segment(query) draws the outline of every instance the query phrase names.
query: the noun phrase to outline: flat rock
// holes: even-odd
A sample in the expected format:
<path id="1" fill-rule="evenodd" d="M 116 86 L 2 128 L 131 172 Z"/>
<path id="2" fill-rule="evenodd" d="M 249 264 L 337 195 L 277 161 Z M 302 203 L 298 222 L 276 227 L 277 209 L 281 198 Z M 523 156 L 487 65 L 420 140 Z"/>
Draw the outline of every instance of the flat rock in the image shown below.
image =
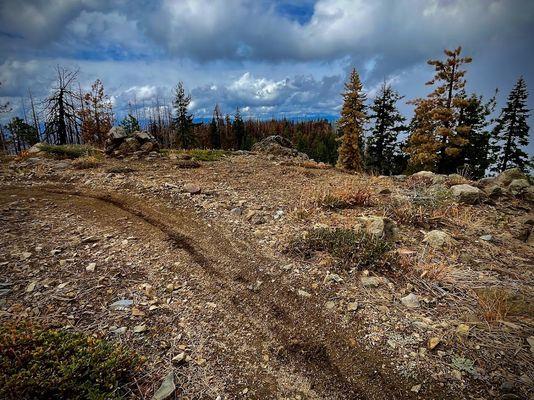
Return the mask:
<path id="1" fill-rule="evenodd" d="M 362 286 L 366 287 L 370 287 L 374 288 L 379 287 L 382 282 L 382 279 L 378 277 L 361 276 L 360 279 Z"/>
<path id="2" fill-rule="evenodd" d="M 405 307 L 410 308 L 416 308 L 420 307 L 418 296 L 413 293 L 411 293 L 406 296 L 402 298 L 401 297 L 401 302 Z"/>
<path id="3" fill-rule="evenodd" d="M 167 375 L 158 389 L 153 396 L 151 400 L 163 400 L 168 398 L 175 392 L 176 388 L 174 381 L 174 372 L 172 371 L 167 374 Z"/>
<path id="4" fill-rule="evenodd" d="M 122 299 L 115 302 L 110 305 L 110 308 L 114 310 L 128 310 L 133 304 L 133 300 L 127 299 Z"/>
<path id="5" fill-rule="evenodd" d="M 200 194 L 201 192 L 201 188 L 198 186 L 194 184 L 185 184 L 183 188 L 185 192 L 192 194 Z"/>
<path id="6" fill-rule="evenodd" d="M 439 230 L 433 230 L 427 233 L 426 232 L 423 242 L 434 248 L 440 248 L 454 244 L 454 241 L 451 236 L 447 233 L 443 231 Z"/>
<path id="7" fill-rule="evenodd" d="M 479 188 L 466 184 L 459 185 L 455 185 L 451 187 L 453 197 L 458 201 L 462 203 L 469 204 L 475 204 L 480 201 L 484 194 Z"/>

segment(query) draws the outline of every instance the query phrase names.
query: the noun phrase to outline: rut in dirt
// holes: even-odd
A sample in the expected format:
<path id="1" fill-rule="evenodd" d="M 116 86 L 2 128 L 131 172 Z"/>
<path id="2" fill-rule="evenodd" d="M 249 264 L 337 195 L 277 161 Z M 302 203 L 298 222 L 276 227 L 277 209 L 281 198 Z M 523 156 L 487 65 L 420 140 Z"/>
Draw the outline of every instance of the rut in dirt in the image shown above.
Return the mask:
<path id="1" fill-rule="evenodd" d="M 194 220 L 196 214 L 159 207 L 151 207 L 137 199 L 115 194 L 63 189 L 55 187 L 43 187 L 42 192 L 63 195 L 70 195 L 94 199 L 107 203 L 137 217 L 166 235 L 171 246 L 185 250 L 221 291 L 225 291 L 234 301 L 235 312 L 241 313 L 252 320 L 259 320 L 268 327 L 279 344 L 278 357 L 280 361 L 292 365 L 313 383 L 313 389 L 325 398 L 354 399 L 405 399 L 418 397 L 408 389 L 415 383 L 400 378 L 390 368 L 388 362 L 377 354 L 366 349 L 353 340 L 354 332 L 348 332 L 321 317 L 318 305 L 311 298 L 304 301 L 295 293 L 277 283 L 272 283 L 255 269 L 258 264 L 275 262 L 264 257 L 245 245 L 233 243 L 226 237 L 213 228 Z M 260 280 L 264 282 L 259 291 L 250 291 L 250 284 Z M 229 269 L 228 264 L 238 269 Z M 442 398 L 440 394 L 433 398 Z"/>

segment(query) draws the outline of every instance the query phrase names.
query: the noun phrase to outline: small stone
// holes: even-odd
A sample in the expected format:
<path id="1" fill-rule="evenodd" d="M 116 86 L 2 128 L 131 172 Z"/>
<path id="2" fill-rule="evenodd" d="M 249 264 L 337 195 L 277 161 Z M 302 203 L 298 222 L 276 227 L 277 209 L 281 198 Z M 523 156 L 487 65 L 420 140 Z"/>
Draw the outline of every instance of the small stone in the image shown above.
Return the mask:
<path id="1" fill-rule="evenodd" d="M 243 214 L 243 209 L 240 207 L 236 207 L 232 209 L 231 208 L 230 212 L 235 215 L 239 215 L 239 216 Z"/>
<path id="2" fill-rule="evenodd" d="M 57 255 L 57 254 L 61 253 L 62 250 L 60 249 L 54 249 L 50 251 L 50 254 L 53 256 Z"/>
<path id="3" fill-rule="evenodd" d="M 174 285 L 171 283 L 167 285 L 165 290 L 167 291 L 165 292 L 172 293 L 174 290 Z"/>
<path id="4" fill-rule="evenodd" d="M 185 352 L 182 352 L 172 358 L 172 362 L 176 364 L 186 363 L 186 356 Z"/>
<path id="5" fill-rule="evenodd" d="M 530 346 L 530 350 L 533 354 L 534 352 L 534 336 L 529 336 L 526 340 L 527 342 Z"/>
<path id="6" fill-rule="evenodd" d="M 489 235 L 484 235 L 479 238 L 480 239 L 484 241 L 489 241 L 487 242 L 493 241 L 493 236 L 488 234 Z"/>
<path id="7" fill-rule="evenodd" d="M 428 346 L 427 346 L 429 350 L 433 350 L 440 342 L 440 339 L 437 337 L 431 337 L 428 342 Z"/>
<path id="8" fill-rule="evenodd" d="M 127 327 L 121 327 L 117 328 L 110 331 L 115 334 L 120 335 L 124 334 L 127 330 Z"/>
<path id="9" fill-rule="evenodd" d="M 308 298 L 312 296 L 311 294 L 303 290 L 299 289 L 297 293 L 298 293 L 298 295 L 303 297 Z"/>
<path id="10" fill-rule="evenodd" d="M 363 287 L 370 287 L 374 288 L 379 287 L 382 281 L 379 277 L 372 277 L 362 276 L 361 278 L 360 276 L 360 281 Z"/>
<path id="11" fill-rule="evenodd" d="M 59 265 L 62 267 L 66 266 L 67 262 L 67 260 L 63 259 L 61 260 L 59 260 Z"/>
<path id="12" fill-rule="evenodd" d="M 332 282 L 340 283 L 343 282 L 343 278 L 342 278 L 337 274 L 333 273 L 331 274 L 327 274 L 324 280 L 325 283 Z"/>
<path id="13" fill-rule="evenodd" d="M 420 307 L 418 296 L 413 293 L 411 293 L 406 296 L 402 298 L 401 297 L 401 302 L 405 307 L 412 308 L 416 308 Z"/>
<path id="14" fill-rule="evenodd" d="M 111 304 L 110 307 L 111 308 L 114 310 L 119 310 L 117 311 L 125 310 L 129 310 L 130 308 L 133 304 L 133 300 L 125 299 L 121 299 Z"/>
<path id="15" fill-rule="evenodd" d="M 284 216 L 284 211 L 282 210 L 277 210 L 273 216 L 273 219 L 277 220 L 281 218 L 282 218 L 283 214 Z"/>
<path id="16" fill-rule="evenodd" d="M 174 381 L 174 371 L 170 371 L 164 379 L 161 385 L 154 395 L 153 394 L 152 400 L 163 400 L 169 397 L 175 392 L 176 388 Z"/>
<path id="17" fill-rule="evenodd" d="M 333 309 L 335 306 L 335 302 L 333 301 L 327 301 L 325 304 L 325 308 L 329 310 Z"/>
<path id="18" fill-rule="evenodd" d="M 352 312 L 357 311 L 359 306 L 358 302 L 351 302 L 347 304 L 347 310 Z"/>
<path id="19" fill-rule="evenodd" d="M 32 281 L 32 282 L 28 284 L 25 290 L 28 294 L 29 293 L 33 292 L 36 286 L 37 282 L 38 281 Z"/>
<path id="20" fill-rule="evenodd" d="M 199 194 L 201 193 L 201 189 L 199 186 L 192 184 L 185 184 L 183 190 L 184 188 L 184 191 L 193 195 L 195 194 Z"/>
<path id="21" fill-rule="evenodd" d="M 20 257 L 20 261 L 24 261 L 28 259 L 32 256 L 32 253 L 28 252 L 24 252 L 22 253 L 21 253 Z"/>
<path id="22" fill-rule="evenodd" d="M 134 327 L 133 330 L 134 333 L 141 333 L 146 331 L 147 329 L 146 325 L 138 325 Z"/>
<path id="23" fill-rule="evenodd" d="M 421 384 L 417 384 L 417 385 L 412 386 L 411 391 L 415 393 L 418 393 L 421 389 L 422 385 Z"/>
<path id="24" fill-rule="evenodd" d="M 90 272 L 94 272 L 96 267 L 96 263 L 91 263 L 86 266 L 86 271 Z"/>
<path id="25" fill-rule="evenodd" d="M 458 380 L 462 380 L 462 376 L 461 372 L 457 370 L 453 370 L 452 373 L 451 373 L 454 378 Z"/>
<path id="26" fill-rule="evenodd" d="M 439 230 L 433 230 L 427 233 L 426 232 L 423 242 L 428 243 L 428 245 L 434 248 L 439 248 L 452 245 L 454 242 L 450 235 L 443 231 Z"/>
<path id="27" fill-rule="evenodd" d="M 134 316 L 144 316 L 145 314 L 145 313 L 136 307 L 133 307 L 131 311 L 133 317 Z"/>
<path id="28" fill-rule="evenodd" d="M 464 336 L 468 336 L 469 334 L 470 328 L 471 327 L 465 324 L 460 324 L 457 326 L 456 333 L 459 335 Z"/>

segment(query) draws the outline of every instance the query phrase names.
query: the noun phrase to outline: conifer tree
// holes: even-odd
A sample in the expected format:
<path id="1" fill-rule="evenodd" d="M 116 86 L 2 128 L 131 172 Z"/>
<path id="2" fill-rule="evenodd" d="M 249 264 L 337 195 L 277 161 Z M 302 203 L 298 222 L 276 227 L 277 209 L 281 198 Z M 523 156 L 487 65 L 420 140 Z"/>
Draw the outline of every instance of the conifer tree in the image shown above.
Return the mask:
<path id="1" fill-rule="evenodd" d="M 483 178 L 490 164 L 490 131 L 487 129 L 493 120 L 487 118 L 493 113 L 496 102 L 496 96 L 492 97 L 489 101 L 484 102 L 483 97 L 473 94 L 467 98 L 467 106 L 463 109 L 460 115 L 460 125 L 469 126 L 469 141 L 467 145 L 463 147 L 461 157 L 464 164 L 464 173 L 474 179 L 478 179 Z"/>
<path id="2" fill-rule="evenodd" d="M 462 149 L 468 142 L 469 127 L 460 124 L 460 111 L 468 105 L 464 92 L 466 82 L 464 78 L 466 70 L 462 69 L 464 64 L 468 64 L 473 60 L 469 57 L 461 57 L 461 46 L 453 50 L 445 50 L 446 60 L 429 60 L 428 64 L 435 68 L 435 77 L 426 85 L 437 85 L 432 93 L 425 99 L 417 99 L 411 102 L 416 105 L 415 116 L 412 125 L 413 130 L 406 149 L 410 156 L 408 169 L 413 172 L 423 167 L 443 173 L 455 172 L 462 163 L 461 157 Z"/>
<path id="3" fill-rule="evenodd" d="M 138 120 L 130 113 L 128 113 L 128 115 L 124 117 L 120 124 L 125 130 L 128 134 L 130 134 L 136 131 L 140 131 L 141 129 Z"/>
<path id="4" fill-rule="evenodd" d="M 367 141 L 366 152 L 366 167 L 381 174 L 389 175 L 402 172 L 402 156 L 397 139 L 400 132 L 407 130 L 407 127 L 404 125 L 405 119 L 398 110 L 396 104 L 402 97 L 392 87 L 384 82 L 370 108 L 374 112 L 370 115 L 370 119 L 374 120 L 374 125 Z"/>
<path id="5" fill-rule="evenodd" d="M 368 119 L 365 103 L 366 97 L 358 73 L 353 68 L 348 81 L 345 85 L 345 91 L 342 96 L 344 100 L 341 113 L 341 117 L 338 122 L 339 129 L 341 134 L 338 154 L 337 167 L 357 171 L 363 170 L 362 153 L 362 146 L 364 126 Z"/>
<path id="6" fill-rule="evenodd" d="M 221 148 L 221 140 L 222 126 L 224 125 L 224 121 L 222 119 L 220 109 L 217 103 L 216 105 L 213 114 L 212 120 L 210 126 L 210 134 L 211 148 L 216 149 Z"/>
<path id="7" fill-rule="evenodd" d="M 496 164 L 493 169 L 497 172 L 501 172 L 512 167 L 516 167 L 526 170 L 532 165 L 528 158 L 527 153 L 521 149 L 528 145 L 529 141 L 529 128 L 527 121 L 531 111 L 527 108 L 527 103 L 528 93 L 525 80 L 521 76 L 508 96 L 506 105 L 502 110 L 492 134 L 493 138 L 493 157 Z"/>
<path id="8" fill-rule="evenodd" d="M 238 106 L 236 112 L 234 116 L 233 129 L 234 134 L 236 143 L 235 144 L 237 149 L 242 150 L 245 148 L 245 126 Z"/>
<path id="9" fill-rule="evenodd" d="M 179 143 L 182 148 L 188 149 L 194 144 L 193 125 L 193 116 L 188 111 L 188 107 L 191 101 L 191 96 L 185 94 L 185 90 L 182 82 L 179 82 L 175 90 L 175 95 L 173 103 L 176 115 L 173 119 L 173 124 L 175 131 L 177 144 Z"/>

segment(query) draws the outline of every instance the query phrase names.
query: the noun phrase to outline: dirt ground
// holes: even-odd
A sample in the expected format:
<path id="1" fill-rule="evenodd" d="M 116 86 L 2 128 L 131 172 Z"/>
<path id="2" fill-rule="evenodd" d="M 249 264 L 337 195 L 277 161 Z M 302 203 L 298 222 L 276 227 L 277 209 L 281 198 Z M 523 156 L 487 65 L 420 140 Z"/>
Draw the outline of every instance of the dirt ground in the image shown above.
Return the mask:
<path id="1" fill-rule="evenodd" d="M 92 169 L 76 169 L 72 162 L 44 159 L 3 161 L 0 177 L 0 265 L 4 290 L 0 299 L 0 320 L 33 319 L 45 325 L 82 331 L 126 344 L 148 358 L 137 385 L 131 387 L 131 398 L 151 398 L 164 376 L 175 371 L 176 398 L 193 399 L 464 399 L 525 399 L 533 397 L 534 359 L 528 340 L 534 336 L 532 287 L 534 250 L 525 242 L 533 215 L 529 202 L 507 198 L 472 206 L 446 202 L 420 214 L 402 214 L 394 198 L 426 193 L 425 182 L 347 174 L 333 169 L 315 169 L 249 153 L 201 163 L 200 168 L 184 169 L 167 156 L 151 160 L 106 160 Z M 287 252 L 290 242 L 314 227 L 352 227 L 360 215 L 390 216 L 398 225 L 395 268 L 370 272 L 338 270 L 325 253 L 306 260 Z M 362 187 L 372 194 L 372 204 L 339 210 L 325 209 L 313 201 L 321 191 L 345 185 Z M 438 228 L 449 233 L 455 242 L 445 249 L 432 250 L 422 241 L 426 231 Z M 422 305 L 407 309 L 399 299 L 414 292 Z M 117 310 L 111 304 L 121 299 L 132 300 L 133 305 Z M 367 286 L 360 279 L 368 275 L 379 278 L 379 285 Z M 491 241 L 480 240 L 482 235 L 492 235 Z"/>

